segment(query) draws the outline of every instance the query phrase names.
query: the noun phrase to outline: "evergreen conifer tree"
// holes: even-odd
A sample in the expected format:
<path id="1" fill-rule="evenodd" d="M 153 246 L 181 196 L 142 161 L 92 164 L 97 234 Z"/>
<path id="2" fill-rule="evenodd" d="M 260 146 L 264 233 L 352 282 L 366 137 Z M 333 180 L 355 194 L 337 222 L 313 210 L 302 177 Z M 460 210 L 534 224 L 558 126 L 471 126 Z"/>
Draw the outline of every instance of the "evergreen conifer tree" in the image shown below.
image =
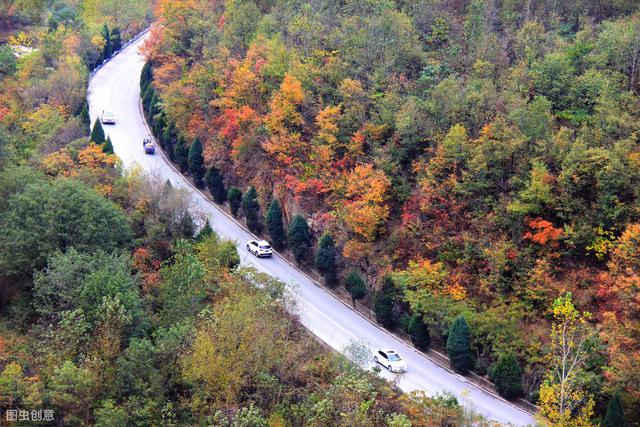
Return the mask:
<path id="1" fill-rule="evenodd" d="M 114 27 L 111 32 L 110 36 L 112 52 L 116 52 L 120 50 L 122 47 L 122 43 L 120 31 L 118 27 Z"/>
<path id="2" fill-rule="evenodd" d="M 620 398 L 619 392 L 615 392 L 608 404 L 606 413 L 602 423 L 602 427 L 625 427 L 624 414 L 622 404 Z"/>
<path id="3" fill-rule="evenodd" d="M 174 148 L 174 158 L 181 172 L 184 173 L 188 171 L 188 160 L 189 150 L 186 145 L 186 141 L 183 135 L 179 136 L 176 144 Z"/>
<path id="4" fill-rule="evenodd" d="M 490 371 L 490 377 L 494 383 L 499 394 L 508 399 L 512 399 L 518 397 L 522 394 L 522 371 L 515 355 L 512 351 L 508 353 L 500 356 L 496 362 L 492 367 Z"/>
<path id="5" fill-rule="evenodd" d="M 429 331 L 423 320 L 421 316 L 418 316 L 414 314 L 411 318 L 408 327 L 408 331 L 411 338 L 412 342 L 418 349 L 423 350 L 427 350 L 431 343 Z"/>
<path id="6" fill-rule="evenodd" d="M 470 346 L 471 332 L 468 324 L 463 315 L 458 315 L 453 321 L 450 327 L 446 346 L 452 367 L 455 372 L 465 375 L 471 368 L 473 363 Z"/>
<path id="7" fill-rule="evenodd" d="M 105 133 L 100 120 L 99 118 L 96 118 L 93 127 L 90 137 L 90 141 L 91 141 L 97 144 L 101 144 L 105 142 Z"/>
<path id="8" fill-rule="evenodd" d="M 105 143 L 102 148 L 102 151 L 107 154 L 114 154 L 114 150 L 113 147 L 112 142 L 109 136 L 108 136 Z"/>
<path id="9" fill-rule="evenodd" d="M 308 225 L 305 219 L 300 215 L 295 215 L 291 223 L 288 228 L 288 235 L 287 235 L 289 247 L 293 253 L 295 259 L 299 264 L 307 260 L 310 253 L 311 245 L 311 238 Z"/>
<path id="10" fill-rule="evenodd" d="M 392 328 L 395 326 L 396 322 L 393 311 L 396 295 L 396 290 L 392 279 L 390 275 L 386 275 L 381 290 L 374 296 L 374 309 L 377 321 L 387 328 Z"/>
<path id="11" fill-rule="evenodd" d="M 323 276 L 327 285 L 331 286 L 335 284 L 337 280 L 336 258 L 337 254 L 333 237 L 330 234 L 326 233 L 319 239 L 315 257 L 315 264 L 317 269 Z"/>
<path id="12" fill-rule="evenodd" d="M 284 230 L 283 217 L 282 209 L 278 200 L 274 199 L 271 203 L 267 212 L 266 221 L 267 229 L 271 238 L 271 242 L 276 249 L 282 249 L 285 244 L 287 236 Z"/>
<path id="13" fill-rule="evenodd" d="M 355 308 L 355 301 L 364 297 L 367 292 L 367 288 L 365 283 L 362 277 L 356 270 L 352 270 L 344 279 L 344 285 L 347 291 L 351 294 L 352 301 Z"/>
<path id="14" fill-rule="evenodd" d="M 255 233 L 260 233 L 262 229 L 262 222 L 260 216 L 260 209 L 258 201 L 258 195 L 256 189 L 252 185 L 242 198 L 242 207 L 245 217 L 247 226 L 249 230 Z"/>
<path id="15" fill-rule="evenodd" d="M 204 178 L 205 183 L 209 191 L 212 196 L 214 201 L 219 204 L 223 204 L 227 198 L 227 192 L 224 186 L 223 178 L 218 169 L 212 166 L 207 171 Z"/>
<path id="16" fill-rule="evenodd" d="M 196 138 L 191 145 L 188 156 L 188 164 L 189 170 L 191 174 L 195 185 L 199 188 L 203 188 L 203 178 L 205 173 L 202 144 L 199 138 Z"/>
<path id="17" fill-rule="evenodd" d="M 230 187 L 227 193 L 227 199 L 229 202 L 230 210 L 233 216 L 236 217 L 238 216 L 238 213 L 241 206 L 243 196 L 242 192 L 239 188 L 235 187 Z"/>

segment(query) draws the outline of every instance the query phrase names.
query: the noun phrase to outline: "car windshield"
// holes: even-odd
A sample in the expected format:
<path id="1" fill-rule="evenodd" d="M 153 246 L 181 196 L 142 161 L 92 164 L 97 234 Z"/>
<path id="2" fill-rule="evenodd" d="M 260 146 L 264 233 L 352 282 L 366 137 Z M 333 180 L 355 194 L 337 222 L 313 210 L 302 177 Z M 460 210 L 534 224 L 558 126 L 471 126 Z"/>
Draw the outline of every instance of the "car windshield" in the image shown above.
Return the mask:
<path id="1" fill-rule="evenodd" d="M 262 245 L 261 244 L 260 249 L 270 249 L 272 248 L 268 245 Z"/>
<path id="2" fill-rule="evenodd" d="M 388 357 L 390 361 L 399 361 L 402 359 L 396 354 L 389 354 Z"/>

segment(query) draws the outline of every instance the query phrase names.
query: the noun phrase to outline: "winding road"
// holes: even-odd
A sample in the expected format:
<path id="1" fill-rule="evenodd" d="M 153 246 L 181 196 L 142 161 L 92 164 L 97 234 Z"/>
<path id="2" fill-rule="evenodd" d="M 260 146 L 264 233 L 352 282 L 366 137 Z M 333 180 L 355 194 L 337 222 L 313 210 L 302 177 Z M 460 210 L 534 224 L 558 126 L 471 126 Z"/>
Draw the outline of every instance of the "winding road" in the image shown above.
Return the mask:
<path id="1" fill-rule="evenodd" d="M 379 374 L 396 382 L 403 391 L 422 390 L 429 394 L 446 391 L 453 393 L 463 405 L 474 409 L 489 418 L 504 424 L 523 426 L 534 424 L 533 416 L 508 402 L 475 386 L 464 378 L 445 369 L 353 310 L 346 304 L 329 293 L 292 265 L 278 256 L 267 259 L 258 259 L 248 254 L 244 246 L 253 236 L 207 199 L 197 190 L 158 152 L 154 155 L 145 155 L 142 148 L 142 140 L 149 135 L 140 107 L 139 77 L 144 61 L 137 51 L 145 36 L 127 47 L 96 72 L 90 80 L 88 95 L 92 124 L 101 110 L 114 110 L 118 122 L 114 125 L 104 125 L 105 133 L 110 136 L 116 153 L 121 159 L 126 169 L 139 165 L 145 172 L 164 180 L 168 179 L 176 187 L 187 189 L 191 193 L 194 213 L 207 216 L 212 226 L 222 237 L 236 241 L 243 264 L 250 265 L 283 281 L 289 286 L 302 322 L 311 332 L 337 351 L 342 351 L 353 342 L 363 342 L 371 349 L 386 347 L 395 349 L 407 361 L 408 371 L 397 378 L 385 370 Z"/>

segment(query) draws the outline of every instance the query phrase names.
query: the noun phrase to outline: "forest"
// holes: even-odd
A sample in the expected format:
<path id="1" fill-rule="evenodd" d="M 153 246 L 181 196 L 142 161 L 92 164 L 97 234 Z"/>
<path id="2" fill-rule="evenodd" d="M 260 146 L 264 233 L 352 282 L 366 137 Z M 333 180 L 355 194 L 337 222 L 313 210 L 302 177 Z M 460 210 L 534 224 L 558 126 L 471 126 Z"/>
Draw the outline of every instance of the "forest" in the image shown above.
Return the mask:
<path id="1" fill-rule="evenodd" d="M 375 311 L 380 324 L 409 332 L 417 347 L 446 350 L 456 371 L 487 375 L 505 398 L 522 397 L 538 405 L 541 424 L 569 426 L 640 424 L 640 194 L 639 118 L 640 4 L 619 0 L 416 0 L 286 0 L 159 0 L 154 8 L 156 22 L 142 50 L 148 61 L 142 77 L 142 100 L 159 141 L 172 159 L 221 205 L 228 199 L 230 210 L 309 270 L 319 271 L 327 286 L 345 289 L 356 300 Z"/>
<path id="2" fill-rule="evenodd" d="M 100 122 L 90 123 L 86 94 L 89 74 L 120 49 L 125 42 L 155 21 L 162 6 L 139 0 L 58 0 L 46 2 L 27 0 L 0 0 L 0 424 L 14 426 L 52 425 L 113 427 L 194 425 L 248 427 L 275 426 L 494 426 L 450 394 L 402 394 L 396 386 L 365 370 L 357 346 L 345 350 L 345 357 L 330 351 L 305 330 L 290 309 L 293 302 L 281 282 L 242 265 L 234 243 L 219 238 L 207 223 L 201 228 L 190 212 L 190 195 L 135 168 L 124 171 Z M 248 198 L 237 206 L 248 218 L 257 206 Z M 208 174 L 206 182 L 221 182 L 222 175 Z M 198 157 L 190 154 L 186 161 L 193 169 Z M 8 411 L 18 411 L 20 419 L 10 420 Z"/>

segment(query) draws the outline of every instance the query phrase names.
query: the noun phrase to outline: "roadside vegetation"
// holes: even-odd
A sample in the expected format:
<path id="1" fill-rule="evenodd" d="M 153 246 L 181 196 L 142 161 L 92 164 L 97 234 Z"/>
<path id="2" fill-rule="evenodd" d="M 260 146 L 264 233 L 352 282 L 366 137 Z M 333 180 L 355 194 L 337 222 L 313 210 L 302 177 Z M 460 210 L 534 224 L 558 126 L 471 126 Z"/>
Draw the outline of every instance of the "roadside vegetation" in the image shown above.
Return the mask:
<path id="1" fill-rule="evenodd" d="M 11 48 L 0 47 L 0 405 L 3 410 L 53 410 L 56 425 L 125 427 L 154 425 L 277 426 L 462 426 L 491 425 L 450 395 L 403 395 L 391 384 L 320 345 L 298 322 L 282 284 L 263 274 L 240 266 L 235 244 L 217 237 L 208 223 L 190 215 L 190 196 L 159 177 L 145 175 L 139 170 L 122 171 L 106 129 L 98 121 L 90 123 L 85 97 L 88 73 L 148 23 L 150 3 L 138 1 L 22 2 L 0 2 L 0 29 Z M 301 262 L 311 262 L 311 252 L 302 245 L 310 238 L 309 225 L 301 215 L 296 232 L 277 219 L 283 208 L 274 203 L 271 210 L 261 206 L 257 191 L 243 191 L 225 184 L 219 172 L 200 161 L 201 149 L 183 139 L 176 157 L 201 185 L 209 188 L 220 203 L 228 199 L 236 211 L 253 212 L 256 227 L 264 227 L 283 244 L 299 245 Z M 334 241 L 327 236 L 319 262 L 328 278 L 334 277 Z M 261 218 L 271 211 L 268 222 Z"/>
<path id="2" fill-rule="evenodd" d="M 197 141 L 216 201 L 225 204 L 222 188 L 228 189 L 229 209 L 255 232 L 264 232 L 305 268 L 317 268 L 329 286 L 344 286 L 356 302 L 374 309 L 382 325 L 407 330 L 417 347 L 447 350 L 456 372 L 473 371 L 492 379 L 505 398 L 523 397 L 540 405 L 540 421 L 549 425 L 590 425 L 607 418 L 607 407 L 623 412 L 628 424 L 640 423 L 638 273 L 640 163 L 638 159 L 640 19 L 637 3 L 569 0 L 529 2 L 461 1 L 243 1 L 224 2 L 159 0 L 155 8 L 157 24 L 143 50 L 149 61 L 141 78 L 143 105 L 164 149 L 187 173 L 189 148 Z M 557 338 L 563 326 L 574 328 L 574 334 Z M 556 355 L 570 349 L 572 355 L 561 362 Z"/>

